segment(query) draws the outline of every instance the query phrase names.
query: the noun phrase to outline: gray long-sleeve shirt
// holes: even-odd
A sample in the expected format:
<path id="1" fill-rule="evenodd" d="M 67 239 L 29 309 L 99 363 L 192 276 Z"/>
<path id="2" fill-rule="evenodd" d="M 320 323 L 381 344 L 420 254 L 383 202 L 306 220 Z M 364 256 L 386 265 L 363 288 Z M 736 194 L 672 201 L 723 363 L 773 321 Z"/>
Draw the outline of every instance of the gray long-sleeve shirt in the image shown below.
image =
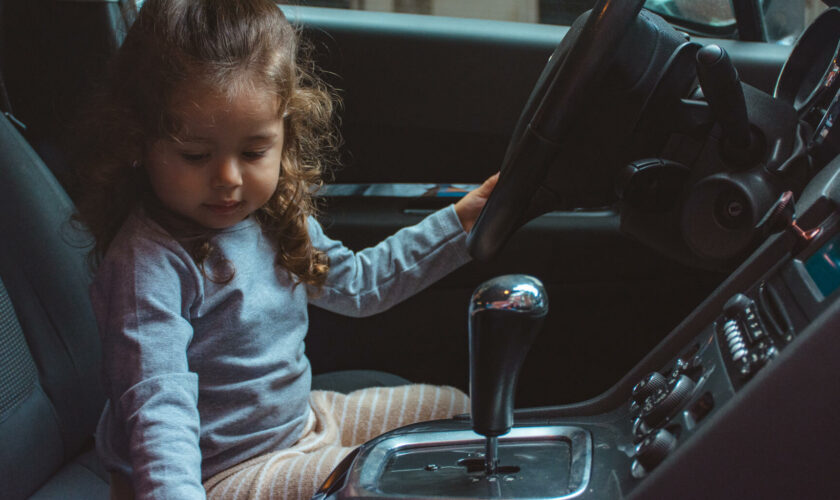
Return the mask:
<path id="1" fill-rule="evenodd" d="M 305 285 L 295 285 L 286 271 L 274 268 L 274 249 L 252 217 L 214 236 L 213 243 L 236 270 L 232 281 L 223 285 L 206 278 L 183 247 L 140 210 L 132 214 L 112 243 L 90 290 L 103 344 L 105 384 L 109 399 L 97 429 L 97 449 L 107 468 L 131 475 L 137 498 L 205 498 L 201 481 L 249 458 L 293 445 L 307 420 L 311 372 L 303 349 L 308 325 L 307 302 L 344 315 L 361 316 L 379 313 L 426 287 L 469 260 L 463 232 L 452 205 L 399 232 L 373 247 L 354 253 L 336 241 L 329 239 L 315 219 L 309 218 L 309 233 L 315 247 L 327 252 L 331 266 L 323 293 L 309 298 Z"/>

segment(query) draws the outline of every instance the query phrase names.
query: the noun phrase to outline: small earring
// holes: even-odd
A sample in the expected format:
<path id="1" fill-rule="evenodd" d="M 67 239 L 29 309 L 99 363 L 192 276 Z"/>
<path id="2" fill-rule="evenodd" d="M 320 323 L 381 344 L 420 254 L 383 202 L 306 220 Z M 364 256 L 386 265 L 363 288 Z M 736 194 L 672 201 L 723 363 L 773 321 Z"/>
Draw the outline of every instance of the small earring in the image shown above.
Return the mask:
<path id="1" fill-rule="evenodd" d="M 137 169 L 139 168 L 141 164 L 140 160 L 134 160 L 131 164 L 131 168 L 133 169 Z"/>

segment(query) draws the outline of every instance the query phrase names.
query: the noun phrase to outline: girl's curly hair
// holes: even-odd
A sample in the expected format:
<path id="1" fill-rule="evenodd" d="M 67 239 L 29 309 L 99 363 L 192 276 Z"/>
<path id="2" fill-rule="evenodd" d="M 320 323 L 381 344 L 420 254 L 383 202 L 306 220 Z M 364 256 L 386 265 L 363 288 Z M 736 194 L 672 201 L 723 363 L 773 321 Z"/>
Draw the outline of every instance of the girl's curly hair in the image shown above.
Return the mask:
<path id="1" fill-rule="evenodd" d="M 269 202 L 254 213 L 264 232 L 276 246 L 276 265 L 286 269 L 297 281 L 318 287 L 324 283 L 329 266 L 326 255 L 312 246 L 307 227 L 307 218 L 316 212 L 314 193 L 322 184 L 322 176 L 329 163 L 336 158 L 340 139 L 332 119 L 337 100 L 334 91 L 321 80 L 299 42 L 299 35 L 272 0 L 146 0 L 110 67 L 109 78 L 79 130 L 83 140 L 75 161 L 77 177 L 75 182 L 77 218 L 96 239 L 92 253 L 95 263 L 101 260 L 129 213 L 138 205 L 155 199 L 141 162 L 146 147 L 156 140 L 178 137 L 179 124 L 170 101 L 177 86 L 197 81 L 231 94 L 246 88 L 267 88 L 276 93 L 284 121 L 284 140 L 280 180 Z M 184 225 L 163 225 L 182 243 L 203 270 L 206 259 L 214 260 L 211 230 L 178 232 Z"/>

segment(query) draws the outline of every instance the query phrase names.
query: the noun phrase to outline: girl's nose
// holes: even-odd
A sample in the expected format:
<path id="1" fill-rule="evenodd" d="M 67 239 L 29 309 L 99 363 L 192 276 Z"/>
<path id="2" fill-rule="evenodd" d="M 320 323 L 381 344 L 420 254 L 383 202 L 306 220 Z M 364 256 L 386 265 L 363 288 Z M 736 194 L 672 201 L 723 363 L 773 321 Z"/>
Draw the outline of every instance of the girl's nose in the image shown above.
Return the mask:
<path id="1" fill-rule="evenodd" d="M 241 172 L 236 160 L 232 159 L 223 159 L 217 167 L 213 181 L 214 187 L 221 188 L 231 188 L 240 186 L 242 183 L 242 177 Z"/>

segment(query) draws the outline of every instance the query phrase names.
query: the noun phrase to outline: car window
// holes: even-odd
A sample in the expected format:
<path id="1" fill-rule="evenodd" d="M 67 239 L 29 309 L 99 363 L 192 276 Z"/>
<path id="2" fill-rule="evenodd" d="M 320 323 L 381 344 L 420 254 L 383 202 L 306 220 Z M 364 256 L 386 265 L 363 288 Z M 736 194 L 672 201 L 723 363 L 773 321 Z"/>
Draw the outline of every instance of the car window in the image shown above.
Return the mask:
<path id="1" fill-rule="evenodd" d="M 664 16 L 673 23 L 694 32 L 725 35 L 727 30 L 735 33 L 735 18 L 731 0 L 646 0 L 645 7 Z M 758 0 L 763 21 L 765 39 L 770 42 L 790 45 L 794 43 L 798 37 L 811 22 L 828 7 L 819 0 Z"/>
<path id="2" fill-rule="evenodd" d="M 582 13 L 594 6 L 595 0 L 288 0 L 280 3 L 313 7 L 325 7 L 372 11 L 405 13 L 563 25 L 569 25 Z M 663 16 L 670 22 L 694 34 L 734 38 L 738 35 L 731 0 L 646 0 L 644 7 Z M 828 7 L 820 0 L 759 0 L 763 21 L 765 39 L 770 42 L 791 45 L 811 22 Z M 135 0 L 137 6 L 141 6 L 144 0 Z"/>
<path id="3" fill-rule="evenodd" d="M 341 8 L 359 10 L 395 12 L 443 16 L 541 23 L 548 24 L 569 25 L 582 13 L 594 6 L 595 0 L 294 0 L 290 2 L 300 5 Z M 729 0 L 647 0 L 645 6 L 664 15 L 691 22 L 714 26 L 734 24 L 734 18 Z"/>
<path id="4" fill-rule="evenodd" d="M 768 41 L 789 45 L 794 43 L 798 37 L 813 20 L 828 7 L 820 0 L 761 0 L 765 29 L 765 34 Z"/>
<path id="5" fill-rule="evenodd" d="M 580 14 L 593 6 L 596 0 L 292 0 L 287 3 L 305 6 L 340 8 L 358 10 L 407 13 L 563 25 L 570 25 Z M 723 37 L 737 37 L 737 29 L 731 0 L 646 0 L 645 7 L 665 17 L 669 21 L 691 33 Z M 792 44 L 809 23 L 827 7 L 819 0 L 759 0 L 765 26 L 765 37 L 770 42 Z"/>
<path id="6" fill-rule="evenodd" d="M 734 26 L 735 20 L 733 8 L 730 0 L 648 0 L 644 3 L 646 8 L 670 18 L 680 24 L 685 23 L 715 27 Z"/>
<path id="7" fill-rule="evenodd" d="M 535 23 L 569 25 L 581 13 L 591 8 L 596 0 L 291 0 L 290 3 L 306 6 L 332 7 L 359 10 L 408 13 L 454 17 L 499 20 Z"/>

